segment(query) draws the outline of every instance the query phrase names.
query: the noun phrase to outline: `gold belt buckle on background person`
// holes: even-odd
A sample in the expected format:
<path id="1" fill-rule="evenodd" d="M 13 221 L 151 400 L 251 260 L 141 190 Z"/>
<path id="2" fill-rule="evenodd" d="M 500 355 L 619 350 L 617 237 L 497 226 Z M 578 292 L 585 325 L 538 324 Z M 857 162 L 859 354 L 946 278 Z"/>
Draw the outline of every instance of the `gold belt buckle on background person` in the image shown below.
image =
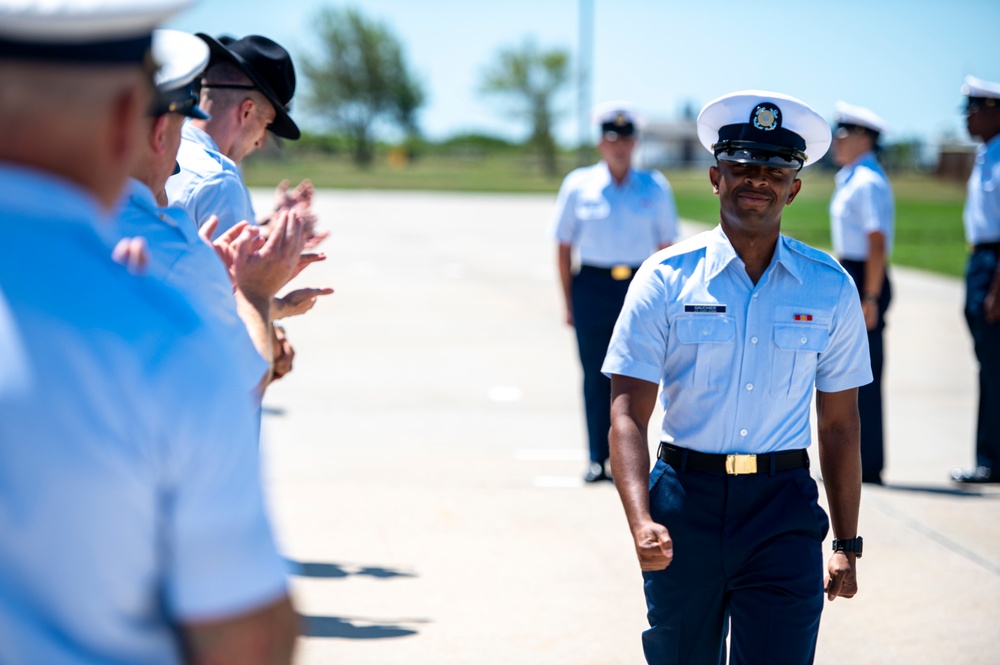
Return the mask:
<path id="1" fill-rule="evenodd" d="M 627 265 L 617 265 L 611 268 L 611 278 L 617 281 L 622 281 L 628 279 L 632 276 L 632 268 Z"/>
<path id="2" fill-rule="evenodd" d="M 736 475 L 753 474 L 757 473 L 757 456 L 754 454 L 735 454 L 726 456 L 726 473 L 729 475 Z"/>

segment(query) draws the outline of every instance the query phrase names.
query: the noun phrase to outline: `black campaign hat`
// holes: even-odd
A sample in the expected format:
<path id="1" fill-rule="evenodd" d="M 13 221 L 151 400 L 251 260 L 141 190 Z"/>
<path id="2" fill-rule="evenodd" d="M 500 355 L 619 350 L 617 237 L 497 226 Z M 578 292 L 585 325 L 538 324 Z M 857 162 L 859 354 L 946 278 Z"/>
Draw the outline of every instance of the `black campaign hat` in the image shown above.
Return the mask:
<path id="1" fill-rule="evenodd" d="M 294 67 L 290 56 L 286 50 L 274 41 L 260 35 L 251 35 L 238 39 L 225 37 L 217 39 L 203 33 L 197 33 L 198 37 L 205 41 L 211 52 L 210 66 L 220 62 L 228 62 L 234 64 L 252 81 L 254 85 L 272 104 L 276 112 L 275 120 L 268 127 L 271 132 L 280 137 L 295 140 L 301 136 L 300 130 L 288 114 L 288 106 L 294 94 L 296 82 Z"/>

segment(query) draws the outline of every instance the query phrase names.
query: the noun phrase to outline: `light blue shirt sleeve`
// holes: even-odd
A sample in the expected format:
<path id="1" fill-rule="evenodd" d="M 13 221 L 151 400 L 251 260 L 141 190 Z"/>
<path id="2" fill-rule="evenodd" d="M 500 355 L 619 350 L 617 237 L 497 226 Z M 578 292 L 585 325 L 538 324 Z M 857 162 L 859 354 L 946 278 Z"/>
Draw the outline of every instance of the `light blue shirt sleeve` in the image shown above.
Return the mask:
<path id="1" fill-rule="evenodd" d="M 679 218 L 672 190 L 666 178 L 658 171 L 651 171 L 653 182 L 661 188 L 662 194 L 658 201 L 658 208 L 657 223 L 659 244 L 664 245 L 676 242 L 679 236 Z"/>
<path id="2" fill-rule="evenodd" d="M 837 392 L 865 385 L 872 382 L 873 378 L 871 367 L 866 328 L 856 286 L 849 276 L 845 276 L 840 292 L 830 331 L 830 340 L 826 350 L 818 356 L 816 371 L 816 389 L 823 392 Z"/>
<path id="3" fill-rule="evenodd" d="M 199 228 L 205 224 L 212 215 L 217 215 L 219 221 L 213 240 L 243 220 L 256 224 L 254 212 L 247 190 L 235 172 L 221 171 L 200 181 L 192 190 L 188 201 L 182 205 L 195 220 Z"/>
<path id="4" fill-rule="evenodd" d="M 623 309 L 616 323 L 609 349 L 602 367 L 602 372 L 608 376 L 615 374 L 632 377 L 659 384 L 661 380 L 665 363 L 670 326 L 667 314 L 665 285 L 661 275 L 654 273 L 655 260 L 650 259 L 640 268 L 630 286 Z"/>

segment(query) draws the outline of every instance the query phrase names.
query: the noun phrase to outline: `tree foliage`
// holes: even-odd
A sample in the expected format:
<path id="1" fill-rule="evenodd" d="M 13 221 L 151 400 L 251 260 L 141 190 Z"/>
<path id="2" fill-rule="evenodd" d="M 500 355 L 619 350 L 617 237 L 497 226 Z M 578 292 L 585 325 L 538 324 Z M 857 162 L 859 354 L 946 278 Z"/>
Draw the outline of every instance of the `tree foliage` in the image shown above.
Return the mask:
<path id="1" fill-rule="evenodd" d="M 302 70 L 310 85 L 308 104 L 312 110 L 326 119 L 334 128 L 347 134 L 352 141 L 354 160 L 360 164 L 369 164 L 373 157 L 373 129 L 381 123 L 396 126 L 410 136 L 418 135 L 416 113 L 424 102 L 424 91 L 408 69 L 400 42 L 386 25 L 366 18 L 356 9 L 327 9 L 320 11 L 315 23 L 321 46 L 319 56 L 303 58 Z"/>
<path id="2" fill-rule="evenodd" d="M 510 100 L 513 112 L 528 121 L 531 129 L 530 143 L 536 148 L 546 173 L 556 174 L 556 145 L 553 133 L 554 124 L 557 114 L 555 107 L 557 95 L 570 83 L 569 53 L 563 49 L 541 50 L 528 38 L 519 46 L 503 48 L 485 72 L 481 85 L 481 91 L 487 94 L 499 96 Z"/>

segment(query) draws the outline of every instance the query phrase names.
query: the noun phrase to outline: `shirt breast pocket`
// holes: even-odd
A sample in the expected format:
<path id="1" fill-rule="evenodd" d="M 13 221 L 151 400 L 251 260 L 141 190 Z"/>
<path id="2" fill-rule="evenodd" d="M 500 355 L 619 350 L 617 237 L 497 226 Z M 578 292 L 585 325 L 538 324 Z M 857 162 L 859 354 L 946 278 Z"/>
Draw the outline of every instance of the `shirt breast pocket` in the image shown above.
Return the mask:
<path id="1" fill-rule="evenodd" d="M 584 221 L 593 221 L 606 219 L 610 214 L 610 205 L 606 199 L 602 196 L 590 197 L 583 196 L 578 199 L 574 209 L 577 219 Z"/>
<path id="2" fill-rule="evenodd" d="M 825 326 L 810 324 L 774 323 L 774 360 L 772 364 L 770 387 L 772 396 L 779 397 L 797 396 L 808 390 L 815 377 L 818 355 L 826 350 L 829 344 L 829 331 Z"/>
<path id="3" fill-rule="evenodd" d="M 678 341 L 681 345 L 681 351 L 687 358 L 686 366 L 679 369 L 690 376 L 685 383 L 696 391 L 717 392 L 722 390 L 726 382 L 726 378 L 731 371 L 734 356 L 736 329 L 735 319 L 728 316 L 701 315 L 677 319 L 674 324 Z"/>

